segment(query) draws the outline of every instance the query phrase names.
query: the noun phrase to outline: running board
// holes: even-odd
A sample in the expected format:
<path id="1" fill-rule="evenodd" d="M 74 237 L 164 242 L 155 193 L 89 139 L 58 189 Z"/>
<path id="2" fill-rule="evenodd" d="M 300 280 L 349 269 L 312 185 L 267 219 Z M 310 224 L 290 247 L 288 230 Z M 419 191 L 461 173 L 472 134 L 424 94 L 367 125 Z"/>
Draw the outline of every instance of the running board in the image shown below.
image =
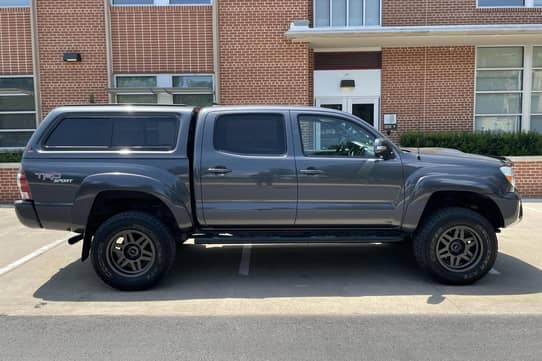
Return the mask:
<path id="1" fill-rule="evenodd" d="M 390 243 L 401 242 L 404 240 L 399 232 L 391 232 L 387 231 L 380 234 L 372 232 L 369 234 L 347 234 L 343 235 L 339 234 L 335 235 L 328 234 L 322 235 L 315 234 L 311 235 L 299 235 L 295 236 L 281 235 L 265 235 L 261 234 L 241 235 L 222 234 L 218 235 L 196 235 L 194 238 L 196 244 L 318 244 L 327 243 L 331 244 L 336 243 Z"/>

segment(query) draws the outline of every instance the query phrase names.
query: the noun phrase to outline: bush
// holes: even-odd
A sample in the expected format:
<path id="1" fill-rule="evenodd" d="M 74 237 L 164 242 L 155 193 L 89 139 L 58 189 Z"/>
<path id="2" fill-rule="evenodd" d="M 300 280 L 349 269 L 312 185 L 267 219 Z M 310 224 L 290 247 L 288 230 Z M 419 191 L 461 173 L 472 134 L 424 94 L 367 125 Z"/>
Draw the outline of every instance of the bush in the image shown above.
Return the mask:
<path id="1" fill-rule="evenodd" d="M 0 163 L 19 163 L 21 160 L 22 156 L 22 152 L 0 152 Z"/>
<path id="2" fill-rule="evenodd" d="M 426 133 L 417 131 L 403 133 L 400 137 L 400 143 L 402 147 L 437 147 L 457 149 L 467 153 L 471 153 L 494 156 L 515 156 L 542 155 L 542 134 L 535 132 L 507 133 L 483 132 L 448 132 Z"/>

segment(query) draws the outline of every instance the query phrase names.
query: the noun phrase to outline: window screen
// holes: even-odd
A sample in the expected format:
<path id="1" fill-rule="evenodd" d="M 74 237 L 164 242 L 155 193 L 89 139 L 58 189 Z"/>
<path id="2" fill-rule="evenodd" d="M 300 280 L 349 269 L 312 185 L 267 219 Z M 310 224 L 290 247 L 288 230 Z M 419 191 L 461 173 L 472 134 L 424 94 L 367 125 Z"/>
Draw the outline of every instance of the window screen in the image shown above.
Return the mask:
<path id="1" fill-rule="evenodd" d="M 279 114 L 234 114 L 220 116 L 215 122 L 213 143 L 216 150 L 239 154 L 254 155 L 282 155 L 286 153 L 286 141 L 285 122 L 283 116 Z"/>
<path id="2" fill-rule="evenodd" d="M 178 120 L 174 117 L 138 116 L 121 117 L 93 118 L 65 118 L 52 132 L 45 143 L 47 147 L 68 148 L 132 149 L 159 150 L 169 150 L 175 148 L 178 132 Z"/>

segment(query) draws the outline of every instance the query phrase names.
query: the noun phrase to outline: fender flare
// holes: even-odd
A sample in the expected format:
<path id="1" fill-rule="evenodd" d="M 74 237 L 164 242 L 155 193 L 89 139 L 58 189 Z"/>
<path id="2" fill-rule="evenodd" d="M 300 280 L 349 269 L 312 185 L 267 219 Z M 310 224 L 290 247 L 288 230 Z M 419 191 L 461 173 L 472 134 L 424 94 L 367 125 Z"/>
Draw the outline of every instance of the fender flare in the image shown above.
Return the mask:
<path id="1" fill-rule="evenodd" d="M 406 185 L 405 200 L 406 205 L 402 225 L 402 229 L 409 233 L 414 232 L 417 228 L 428 202 L 432 195 L 438 192 L 464 192 L 475 193 L 484 196 L 491 194 L 496 194 L 498 191 L 494 185 L 488 182 L 463 175 L 437 174 L 433 175 L 420 176 L 416 181 Z"/>
<path id="2" fill-rule="evenodd" d="M 72 217 L 72 223 L 75 229 L 83 231 L 86 227 L 89 216 L 95 201 L 100 193 L 108 191 L 129 191 L 149 194 L 160 200 L 171 212 L 174 217 L 179 228 L 183 229 L 187 229 L 193 226 L 190 210 L 190 195 L 189 191 L 183 183 L 177 182 L 173 176 L 169 177 L 168 183 L 163 182 L 151 177 L 136 174 L 132 174 L 113 172 L 115 173 L 103 173 L 90 176 L 84 179 L 80 186 L 74 201 Z"/>

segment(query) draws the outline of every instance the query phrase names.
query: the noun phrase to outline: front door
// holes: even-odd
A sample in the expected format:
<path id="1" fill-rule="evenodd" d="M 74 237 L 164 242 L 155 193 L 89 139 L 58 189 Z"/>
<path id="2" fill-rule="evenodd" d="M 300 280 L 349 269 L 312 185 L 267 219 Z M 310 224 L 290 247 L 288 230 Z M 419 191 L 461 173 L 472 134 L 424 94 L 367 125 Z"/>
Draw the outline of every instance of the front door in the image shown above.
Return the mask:
<path id="1" fill-rule="evenodd" d="M 294 225 L 297 202 L 297 181 L 292 137 L 289 128 L 289 112 L 263 112 L 259 111 L 245 112 L 210 112 L 205 120 L 199 172 L 203 215 L 207 226 Z"/>
<path id="2" fill-rule="evenodd" d="M 379 128 L 379 97 L 321 97 L 316 99 L 316 105 L 320 107 L 338 110 L 350 113 L 360 118 L 373 127 L 378 130 Z"/>
<path id="3" fill-rule="evenodd" d="M 299 183 L 299 195 L 296 225 L 327 226 L 357 226 L 366 227 L 386 225 L 392 227 L 400 226 L 402 211 L 401 198 L 403 182 L 402 165 L 399 155 L 395 159 L 383 160 L 374 155 L 374 141 L 377 135 L 368 125 L 360 121 L 346 116 L 323 114 L 316 112 L 292 112 L 292 122 L 296 139 L 296 161 Z"/>

